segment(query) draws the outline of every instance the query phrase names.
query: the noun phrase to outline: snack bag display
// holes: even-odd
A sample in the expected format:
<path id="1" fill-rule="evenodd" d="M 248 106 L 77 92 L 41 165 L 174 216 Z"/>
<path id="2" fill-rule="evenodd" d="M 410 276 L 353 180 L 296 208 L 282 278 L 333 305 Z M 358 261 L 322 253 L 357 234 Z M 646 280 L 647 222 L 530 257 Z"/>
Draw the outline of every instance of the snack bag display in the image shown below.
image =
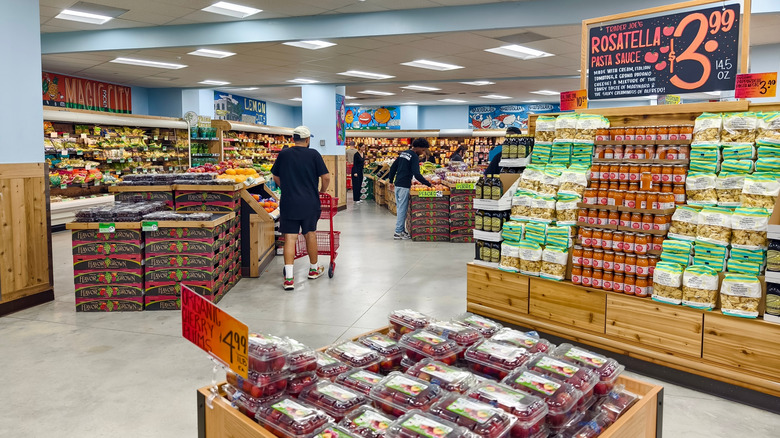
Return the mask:
<path id="1" fill-rule="evenodd" d="M 776 140 L 762 140 L 760 139 L 756 141 L 757 153 L 758 158 L 776 158 L 780 157 L 780 139 Z"/>
<path id="2" fill-rule="evenodd" d="M 535 136 L 535 145 L 544 142 L 552 142 L 555 138 L 556 117 L 552 116 L 547 116 L 541 115 L 536 119 Z"/>
<path id="3" fill-rule="evenodd" d="M 538 195 L 556 195 L 561 182 L 561 169 L 555 166 L 547 165 L 545 169 L 537 191 Z"/>
<path id="4" fill-rule="evenodd" d="M 524 190 L 518 190 L 512 198 L 512 207 L 510 217 L 513 220 L 522 220 L 526 219 L 530 216 L 532 200 L 534 195 L 532 192 Z M 740 193 L 742 188 L 740 184 Z"/>
<path id="5" fill-rule="evenodd" d="M 763 157 L 756 160 L 755 165 L 755 172 L 766 172 L 775 173 L 780 171 L 780 158 L 776 157 Z"/>
<path id="6" fill-rule="evenodd" d="M 734 273 L 757 276 L 760 275 L 762 266 L 761 264 L 742 260 L 732 259 L 728 259 L 726 264 L 728 273 Z"/>
<path id="7" fill-rule="evenodd" d="M 685 306 L 700 309 L 711 310 L 717 307 L 719 278 L 718 277 L 718 271 L 709 267 L 695 265 L 685 269 L 682 282 L 682 304 Z"/>
<path id="8" fill-rule="evenodd" d="M 518 190 L 524 190 L 534 194 L 538 192 L 540 183 L 541 183 L 543 176 L 544 166 L 531 164 L 522 173 L 518 186 Z"/>
<path id="9" fill-rule="evenodd" d="M 727 206 L 731 207 L 741 205 L 741 196 L 746 176 L 745 174 L 727 172 L 723 171 L 718 175 L 716 182 L 716 192 L 718 200 L 718 206 Z"/>
<path id="10" fill-rule="evenodd" d="M 699 210 L 690 206 L 678 206 L 673 215 L 672 216 L 672 222 L 667 236 L 674 239 L 693 241 L 696 239 L 696 235 L 698 224 L 698 220 Z"/>
<path id="11" fill-rule="evenodd" d="M 555 141 L 551 147 L 550 157 L 549 161 L 551 165 L 560 165 L 567 166 L 570 164 L 571 156 L 572 144 L 568 142 L 560 141 Z"/>
<path id="12" fill-rule="evenodd" d="M 720 135 L 720 141 L 725 144 L 732 143 L 754 143 L 756 138 L 756 130 L 758 123 L 758 119 L 755 113 L 751 112 L 743 112 L 739 113 L 728 113 L 723 115 L 722 120 L 722 129 Z"/>
<path id="13" fill-rule="evenodd" d="M 555 124 L 555 139 L 566 139 L 571 140 L 575 139 L 577 130 L 577 124 L 579 116 L 576 114 L 564 114 L 557 117 Z"/>
<path id="14" fill-rule="evenodd" d="M 767 249 L 767 234 L 769 217 L 769 213 L 764 208 L 748 208 L 742 207 L 734 210 L 731 221 L 732 231 L 731 245 L 735 248 L 750 249 Z"/>
<path id="15" fill-rule="evenodd" d="M 740 200 L 742 207 L 757 207 L 766 209 L 770 213 L 773 211 L 777 196 L 780 194 L 780 184 L 774 175 L 759 173 L 746 176 Z"/>
<path id="16" fill-rule="evenodd" d="M 531 164 L 545 164 L 549 163 L 551 154 L 551 144 L 538 144 L 538 143 L 534 145 L 533 151 L 531 157 Z"/>
<path id="17" fill-rule="evenodd" d="M 575 137 L 574 138 L 579 141 L 594 141 L 596 136 L 596 129 L 602 129 L 609 128 L 610 125 L 609 120 L 602 116 L 593 114 L 581 114 L 577 120 Z"/>
<path id="18" fill-rule="evenodd" d="M 692 161 L 702 161 L 716 163 L 720 160 L 720 147 L 716 144 L 693 144 L 691 148 L 690 156 Z"/>
<path id="19" fill-rule="evenodd" d="M 589 172 L 585 169 L 581 168 L 570 168 L 563 171 L 560 176 L 560 185 L 557 194 L 560 195 L 566 194 L 571 195 L 575 195 L 581 197 L 588 185 L 588 176 Z"/>
<path id="20" fill-rule="evenodd" d="M 754 168 L 754 164 L 752 160 L 748 159 L 725 159 L 721 164 L 721 172 L 737 173 L 744 174 L 748 174 L 752 172 Z"/>
<path id="21" fill-rule="evenodd" d="M 548 226 L 544 223 L 530 222 L 525 225 L 525 240 L 541 245 L 545 243 L 546 238 L 546 234 Z"/>
<path id="22" fill-rule="evenodd" d="M 694 159 L 690 160 L 689 169 L 690 172 L 699 173 L 714 173 L 718 172 L 719 168 L 719 161 L 705 161 Z"/>
<path id="23" fill-rule="evenodd" d="M 508 272 L 520 272 L 520 252 L 519 243 L 504 241 L 501 245 L 501 257 L 499 265 L 500 270 Z"/>
<path id="24" fill-rule="evenodd" d="M 551 195 L 544 196 L 535 196 L 531 202 L 531 210 L 529 216 L 529 220 L 538 222 L 549 223 L 555 220 L 556 202 L 555 196 Z"/>
<path id="25" fill-rule="evenodd" d="M 720 135 L 722 124 L 722 119 L 721 114 L 709 113 L 704 113 L 695 119 L 693 134 L 693 143 L 718 143 L 720 140 Z"/>
<path id="26" fill-rule="evenodd" d="M 748 318 L 756 318 L 759 314 L 759 308 L 762 295 L 762 287 L 757 277 L 748 275 L 727 273 L 722 282 L 720 293 L 721 311 L 726 315 Z"/>
<path id="27" fill-rule="evenodd" d="M 653 278 L 653 283 L 652 300 L 672 304 L 681 304 L 683 295 L 682 284 L 683 269 L 681 265 L 675 263 L 663 262 L 659 262 L 655 268 Z"/>
<path id="28" fill-rule="evenodd" d="M 751 160 L 755 158 L 756 150 L 752 143 L 735 143 L 723 147 L 722 154 L 723 160 Z"/>
<path id="29" fill-rule="evenodd" d="M 542 262 L 541 266 L 540 277 L 553 280 L 565 280 L 568 260 L 568 253 L 567 249 L 563 247 L 548 246 L 543 250 L 542 257 Z"/>
<path id="30" fill-rule="evenodd" d="M 689 173 L 686 182 L 686 194 L 688 204 L 695 205 L 716 205 L 718 201 L 716 189 L 717 176 L 712 173 Z"/>
<path id="31" fill-rule="evenodd" d="M 519 246 L 520 267 L 519 269 L 522 274 L 533 276 L 539 276 L 541 271 L 543 250 L 540 244 L 527 241 L 520 241 Z"/>
<path id="32" fill-rule="evenodd" d="M 577 204 L 581 202 L 581 198 L 575 195 L 559 194 L 556 204 L 556 223 L 559 225 L 576 225 L 578 217 L 579 208 Z M 513 206 L 513 213 L 514 211 L 514 204 Z"/>
<path id="33" fill-rule="evenodd" d="M 697 228 L 697 241 L 723 246 L 729 246 L 731 235 L 731 210 L 720 207 L 708 207 L 703 209 L 699 214 L 699 224 Z"/>
<path id="34" fill-rule="evenodd" d="M 546 239 L 544 243 L 546 245 L 555 246 L 563 248 L 569 248 L 572 244 L 573 227 L 568 225 L 557 226 L 549 225 L 548 224 L 547 229 Z"/>

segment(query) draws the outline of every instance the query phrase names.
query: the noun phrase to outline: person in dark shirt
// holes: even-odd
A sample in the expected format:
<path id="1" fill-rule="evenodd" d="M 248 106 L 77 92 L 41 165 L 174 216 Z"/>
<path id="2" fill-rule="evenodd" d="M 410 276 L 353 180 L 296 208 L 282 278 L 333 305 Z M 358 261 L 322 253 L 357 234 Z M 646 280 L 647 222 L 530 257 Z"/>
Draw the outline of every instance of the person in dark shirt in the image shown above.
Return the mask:
<path id="1" fill-rule="evenodd" d="M 364 170 L 365 158 L 362 156 L 365 152 L 365 147 L 363 144 L 359 144 L 356 151 L 353 156 L 352 178 L 353 196 L 353 201 L 357 204 L 363 203 L 361 196 L 361 191 L 364 175 Z"/>
<path id="2" fill-rule="evenodd" d="M 412 143 L 412 147 L 408 150 L 401 152 L 399 156 L 392 165 L 388 177 L 389 182 L 394 181 L 397 213 L 397 217 L 394 238 L 396 240 L 407 240 L 412 238 L 405 229 L 405 225 L 410 195 L 411 181 L 413 177 L 423 184 L 430 187 L 431 183 L 421 175 L 419 156 L 425 153 L 431 146 L 425 138 L 417 138 Z"/>
<path id="3" fill-rule="evenodd" d="M 299 232 L 305 235 L 307 250 L 310 262 L 309 279 L 319 278 L 325 271 L 324 267 L 318 264 L 316 229 L 321 211 L 319 193 L 325 193 L 330 183 L 330 175 L 322 157 L 317 151 L 309 148 L 311 133 L 306 126 L 298 126 L 293 133 L 294 146 L 280 152 L 271 170 L 275 182 L 282 190 L 280 205 L 280 231 L 284 236 L 284 278 L 283 289 L 294 290 L 294 264 L 295 246 Z"/>
<path id="4" fill-rule="evenodd" d="M 490 163 L 485 171 L 485 175 L 495 174 L 499 174 L 501 169 L 499 165 L 502 158 L 502 145 L 496 145 L 490 152 L 489 157 Z M 511 126 L 506 129 L 506 135 L 519 135 L 523 133 L 519 128 Z"/>
<path id="5" fill-rule="evenodd" d="M 466 152 L 466 147 L 463 145 L 461 145 L 453 153 L 450 157 L 450 162 L 460 162 L 464 161 L 463 156 Z"/>

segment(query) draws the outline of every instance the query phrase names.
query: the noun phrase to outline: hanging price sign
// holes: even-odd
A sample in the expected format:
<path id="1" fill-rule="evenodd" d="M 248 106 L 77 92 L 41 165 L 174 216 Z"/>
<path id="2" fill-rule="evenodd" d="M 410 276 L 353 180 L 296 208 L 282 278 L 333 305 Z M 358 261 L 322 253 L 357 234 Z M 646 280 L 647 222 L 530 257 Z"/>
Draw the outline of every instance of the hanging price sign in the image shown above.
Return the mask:
<path id="1" fill-rule="evenodd" d="M 736 98 L 764 98 L 776 96 L 777 72 L 770 73 L 740 74 L 736 78 L 735 95 Z"/>
<path id="2" fill-rule="evenodd" d="M 417 195 L 422 198 L 431 198 L 440 197 L 444 196 L 442 191 L 432 191 L 428 190 L 430 191 L 421 191 L 417 192 Z"/>
<path id="3" fill-rule="evenodd" d="M 587 90 L 582 90 L 563 92 L 560 95 L 560 107 L 561 111 L 570 111 L 578 109 L 582 109 L 587 108 L 588 104 Z"/>
<path id="4" fill-rule="evenodd" d="M 475 188 L 475 183 L 456 183 L 456 189 L 459 190 L 474 190 Z"/>

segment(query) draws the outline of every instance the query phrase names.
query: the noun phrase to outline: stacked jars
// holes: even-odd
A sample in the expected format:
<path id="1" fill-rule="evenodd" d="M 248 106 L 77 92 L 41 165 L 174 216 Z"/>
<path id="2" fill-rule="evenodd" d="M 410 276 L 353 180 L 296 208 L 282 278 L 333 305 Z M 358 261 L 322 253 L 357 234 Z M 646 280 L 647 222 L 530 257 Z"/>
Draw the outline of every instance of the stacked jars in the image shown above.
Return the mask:
<path id="1" fill-rule="evenodd" d="M 650 142 L 672 140 L 691 140 L 693 132 L 693 125 L 678 125 L 676 126 L 658 126 L 636 127 L 616 127 L 610 128 L 606 134 L 606 140 L 621 141 L 648 141 Z"/>

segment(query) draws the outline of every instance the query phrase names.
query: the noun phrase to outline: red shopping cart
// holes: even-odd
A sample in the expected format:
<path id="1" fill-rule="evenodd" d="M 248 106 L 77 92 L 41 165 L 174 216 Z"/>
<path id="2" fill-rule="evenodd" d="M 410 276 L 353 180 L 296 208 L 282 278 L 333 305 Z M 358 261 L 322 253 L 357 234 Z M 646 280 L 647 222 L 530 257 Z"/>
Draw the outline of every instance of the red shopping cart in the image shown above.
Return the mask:
<path id="1" fill-rule="evenodd" d="M 329 220 L 329 231 L 316 231 L 317 245 L 317 251 L 318 255 L 330 255 L 330 262 L 328 272 L 329 279 L 333 277 L 336 265 L 335 262 L 340 242 L 340 231 L 334 231 L 333 218 L 336 214 L 338 209 L 338 199 L 328 194 L 320 194 L 321 210 L 320 220 Z M 308 255 L 305 237 L 303 234 L 299 234 L 295 246 L 295 259 Z"/>

